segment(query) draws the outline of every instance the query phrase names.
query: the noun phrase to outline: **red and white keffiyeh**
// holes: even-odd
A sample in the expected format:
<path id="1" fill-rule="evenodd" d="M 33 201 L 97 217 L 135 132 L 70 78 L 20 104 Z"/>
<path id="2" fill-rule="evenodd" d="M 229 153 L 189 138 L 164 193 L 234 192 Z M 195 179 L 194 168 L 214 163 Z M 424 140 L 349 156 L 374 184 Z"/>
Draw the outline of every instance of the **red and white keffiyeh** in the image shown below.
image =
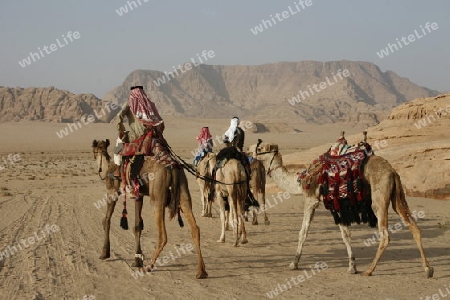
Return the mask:
<path id="1" fill-rule="evenodd" d="M 212 139 L 212 137 L 211 135 L 208 127 L 203 127 L 200 132 L 201 133 L 197 136 L 197 140 L 200 145 L 205 144 L 209 141 L 208 140 Z"/>
<path id="2" fill-rule="evenodd" d="M 128 101 L 131 111 L 136 118 L 144 122 L 142 123 L 149 123 L 154 126 L 159 125 L 163 121 L 156 108 L 155 104 L 148 98 L 146 94 L 142 88 L 135 88 L 130 91 L 130 95 Z"/>

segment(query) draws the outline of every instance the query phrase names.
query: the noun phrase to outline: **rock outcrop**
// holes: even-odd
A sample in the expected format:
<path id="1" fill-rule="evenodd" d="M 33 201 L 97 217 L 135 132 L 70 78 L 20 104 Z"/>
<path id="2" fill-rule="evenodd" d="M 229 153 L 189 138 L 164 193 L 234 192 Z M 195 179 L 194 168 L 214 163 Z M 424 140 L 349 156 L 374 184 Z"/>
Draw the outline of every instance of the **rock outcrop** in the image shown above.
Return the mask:
<path id="1" fill-rule="evenodd" d="M 102 101 L 92 94 L 73 94 L 67 91 L 56 89 L 52 87 L 44 88 L 16 88 L 0 87 L 0 122 L 23 121 L 65 122 L 70 123 L 85 119 L 91 122 L 110 122 L 120 109 L 116 104 Z"/>

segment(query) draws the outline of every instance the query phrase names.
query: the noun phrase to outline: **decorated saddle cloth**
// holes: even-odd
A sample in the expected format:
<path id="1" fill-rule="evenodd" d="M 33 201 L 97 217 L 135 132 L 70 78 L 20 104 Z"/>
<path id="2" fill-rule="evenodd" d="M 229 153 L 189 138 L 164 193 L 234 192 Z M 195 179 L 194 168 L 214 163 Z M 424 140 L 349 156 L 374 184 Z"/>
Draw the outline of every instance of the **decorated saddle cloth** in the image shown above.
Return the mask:
<path id="1" fill-rule="evenodd" d="M 124 159 L 124 169 L 126 170 L 129 165 L 129 176 L 125 176 L 126 184 L 132 186 L 136 195 L 140 188 L 144 186 L 143 182 L 139 177 L 139 173 L 145 161 L 145 157 L 147 157 L 166 167 L 171 167 L 180 168 L 180 163 L 173 158 L 167 146 L 167 143 L 162 136 L 157 137 L 155 131 L 151 130 L 145 134 L 130 143 L 124 143 L 120 154 Z M 147 182 L 148 180 L 143 179 Z"/>
<path id="2" fill-rule="evenodd" d="M 163 137 L 158 137 L 152 129 L 145 134 L 141 136 L 135 140 L 129 143 L 124 143 L 122 149 L 120 153 L 123 157 L 129 157 L 137 155 L 151 156 L 151 159 L 156 160 L 157 162 L 166 166 L 172 165 L 173 166 L 177 166 L 180 164 L 171 156 L 170 151 L 165 145 L 167 144 Z"/>
<path id="3" fill-rule="evenodd" d="M 316 178 L 322 200 L 326 209 L 330 210 L 337 224 L 349 225 L 353 223 L 369 222 L 372 227 L 376 226 L 376 218 L 371 208 L 371 201 L 370 197 L 365 197 L 363 187 L 363 175 L 361 171 L 361 164 L 366 157 L 373 155 L 370 144 L 362 142 L 356 145 L 346 147 L 345 151 L 338 155 L 333 155 L 331 149 L 322 155 L 312 163 L 309 169 L 299 173 L 299 179 L 306 180 L 305 188 L 308 188 L 312 180 Z"/>

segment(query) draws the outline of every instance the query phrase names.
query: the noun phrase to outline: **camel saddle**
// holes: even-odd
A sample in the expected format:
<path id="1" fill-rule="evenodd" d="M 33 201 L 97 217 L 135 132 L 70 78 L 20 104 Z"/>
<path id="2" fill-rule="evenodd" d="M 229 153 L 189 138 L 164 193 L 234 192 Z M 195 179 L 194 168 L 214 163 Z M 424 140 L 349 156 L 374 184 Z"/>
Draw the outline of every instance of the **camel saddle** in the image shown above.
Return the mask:
<path id="1" fill-rule="evenodd" d="M 125 180 L 129 177 L 129 181 L 127 180 L 127 185 L 132 185 L 136 190 L 135 195 L 141 184 L 142 180 L 139 180 L 139 173 L 144 163 L 146 157 L 150 157 L 150 159 L 155 161 L 160 164 L 164 165 L 166 167 L 180 167 L 180 165 L 172 156 L 167 146 L 167 143 L 162 135 L 158 135 L 154 130 L 149 130 L 149 131 L 135 140 L 129 143 L 124 143 L 120 153 L 124 161 L 124 170 L 126 170 L 128 165 L 131 164 L 130 175 L 131 176 L 125 176 Z"/>
<path id="2" fill-rule="evenodd" d="M 250 189 L 250 176 L 251 174 L 250 163 L 245 153 L 240 151 L 234 146 L 230 146 L 220 150 L 216 157 L 216 164 L 213 169 L 212 173 L 212 177 L 215 181 L 215 175 L 217 170 L 221 168 L 226 164 L 229 159 L 235 159 L 241 162 L 244 167 L 247 177 L 248 194 L 245 201 L 245 210 L 248 210 L 250 206 L 259 207 L 259 202 L 255 198 L 253 194 Z M 209 201 L 213 201 L 215 192 L 214 189 L 211 189 L 209 197 Z"/>
<path id="3" fill-rule="evenodd" d="M 316 159 L 308 169 L 298 174 L 299 178 L 306 180 L 305 188 L 308 189 L 314 174 L 317 175 L 320 194 L 326 209 L 330 210 L 335 220 L 336 224 L 350 225 L 355 222 L 359 224 L 369 222 L 370 227 L 376 226 L 376 218 L 371 209 L 371 201 L 370 197 L 364 197 L 363 182 L 362 184 L 363 175 L 361 169 L 362 162 L 369 156 L 374 154 L 370 145 L 364 142 L 361 142 L 356 145 L 345 147 L 345 151 L 338 155 L 332 155 L 331 149 Z M 310 169 L 314 169 L 313 173 Z"/>

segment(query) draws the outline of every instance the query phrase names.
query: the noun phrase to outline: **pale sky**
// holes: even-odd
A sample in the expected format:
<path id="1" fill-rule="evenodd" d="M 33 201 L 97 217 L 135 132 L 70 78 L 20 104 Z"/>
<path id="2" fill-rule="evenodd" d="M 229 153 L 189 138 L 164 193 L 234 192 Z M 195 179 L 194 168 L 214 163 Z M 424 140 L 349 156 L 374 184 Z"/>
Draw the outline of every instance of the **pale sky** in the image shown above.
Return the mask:
<path id="1" fill-rule="evenodd" d="M 382 0 L 378 1 L 360 0 L 311 0 L 312 5 L 302 8 L 298 0 L 242 0 L 214 1 L 210 0 L 172 1 L 134 0 L 137 6 L 121 16 L 115 11 L 128 4 L 126 0 L 93 1 L 89 0 L 68 1 L 56 0 L 0 0 L 0 38 L 1 42 L 0 63 L 0 86 L 19 87 L 42 87 L 53 86 L 76 93 L 92 93 L 100 97 L 121 83 L 130 72 L 137 69 L 172 71 L 172 66 L 189 61 L 204 50 L 214 50 L 215 57 L 208 60 L 207 64 L 231 65 L 242 64 L 254 65 L 284 61 L 300 61 L 305 60 L 328 61 L 338 60 L 367 61 L 377 64 L 383 71 L 391 70 L 419 85 L 441 91 L 450 90 L 450 0 Z M 415 29 L 421 37 L 382 58 L 377 55 L 380 50 L 413 33 Z M 250 29 L 284 11 L 286 18 L 255 36 Z M 38 53 L 44 46 L 48 47 L 44 56 L 23 68 L 19 63 L 33 52 Z M 424 35 L 421 29 L 428 22 L 437 24 L 438 28 Z M 70 32 L 79 32 L 79 38 L 65 43 L 62 36 Z M 289 12 L 289 5 L 295 13 Z M 57 46 L 57 38 L 62 46 Z M 51 44 L 55 50 L 49 50 Z"/>

